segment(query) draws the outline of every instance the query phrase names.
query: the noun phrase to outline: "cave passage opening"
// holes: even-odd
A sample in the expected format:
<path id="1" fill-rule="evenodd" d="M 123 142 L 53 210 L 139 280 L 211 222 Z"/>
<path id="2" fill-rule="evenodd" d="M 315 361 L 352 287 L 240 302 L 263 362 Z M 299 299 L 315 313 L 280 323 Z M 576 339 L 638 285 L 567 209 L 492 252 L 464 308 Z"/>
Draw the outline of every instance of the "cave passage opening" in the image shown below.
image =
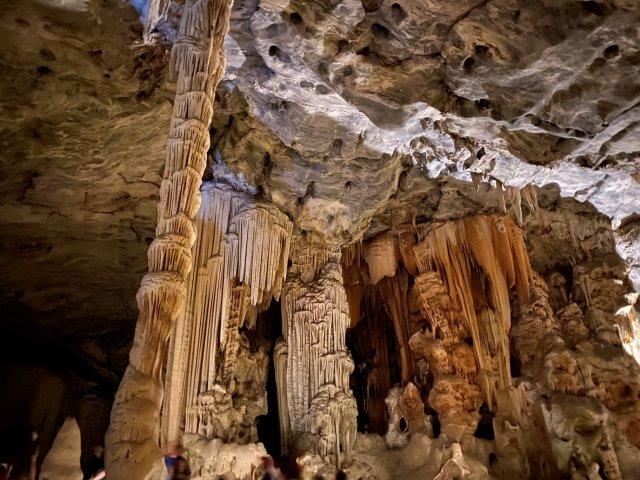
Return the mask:
<path id="1" fill-rule="evenodd" d="M 269 359 L 266 383 L 266 393 L 267 410 L 266 414 L 256 417 L 256 424 L 258 439 L 264 446 L 268 454 L 278 460 L 282 460 L 280 421 L 274 359 L 274 349 L 275 343 L 282 335 L 281 305 L 279 301 L 272 300 L 268 309 L 259 313 L 254 334 L 270 343 Z"/>
<path id="2" fill-rule="evenodd" d="M 393 323 L 386 310 L 382 299 L 376 289 L 371 289 L 363 295 L 360 307 L 360 318 L 351 322 L 356 324 L 347 331 L 347 345 L 351 352 L 355 367 L 350 379 L 351 389 L 355 395 L 358 411 L 358 432 L 385 434 L 388 426 L 388 416 L 385 399 L 391 387 L 402 384 L 399 353 Z"/>

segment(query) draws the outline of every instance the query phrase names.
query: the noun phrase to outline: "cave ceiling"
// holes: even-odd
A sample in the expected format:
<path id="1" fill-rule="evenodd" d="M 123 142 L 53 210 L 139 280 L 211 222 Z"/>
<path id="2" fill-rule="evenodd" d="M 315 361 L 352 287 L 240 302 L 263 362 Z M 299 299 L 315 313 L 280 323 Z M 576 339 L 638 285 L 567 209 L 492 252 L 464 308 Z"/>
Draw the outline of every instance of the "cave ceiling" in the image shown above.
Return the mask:
<path id="1" fill-rule="evenodd" d="M 472 213 L 499 210 L 502 188 L 534 186 L 541 203 L 595 216 L 617 229 L 618 251 L 632 268 L 639 268 L 636 215 L 640 212 L 640 39 L 639 4 L 634 1 L 522 1 L 367 0 L 272 1 L 236 0 L 226 42 L 227 72 L 216 94 L 207 179 L 221 178 L 276 204 L 294 221 L 295 228 L 335 236 L 348 243 L 400 225 L 459 218 Z M 3 2 L 0 12 L 0 108 L 0 285 L 4 310 L 20 305 L 32 313 L 41 324 L 72 335 L 132 327 L 136 316 L 135 292 L 146 267 L 146 249 L 153 236 L 166 139 L 172 106 L 173 86 L 167 74 L 168 51 L 175 37 L 180 1 L 153 2 L 152 9 L 118 0 L 32 0 Z"/>

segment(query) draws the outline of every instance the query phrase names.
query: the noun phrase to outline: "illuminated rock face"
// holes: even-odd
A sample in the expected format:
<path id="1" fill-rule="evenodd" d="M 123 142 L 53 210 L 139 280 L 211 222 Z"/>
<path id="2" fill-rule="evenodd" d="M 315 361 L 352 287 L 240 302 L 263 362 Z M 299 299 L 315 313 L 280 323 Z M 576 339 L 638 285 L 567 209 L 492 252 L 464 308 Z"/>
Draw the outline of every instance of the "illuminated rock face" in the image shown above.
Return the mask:
<path id="1" fill-rule="evenodd" d="M 192 268 L 191 248 L 196 238 L 195 216 L 200 206 L 200 187 L 210 141 L 208 131 L 213 111 L 212 99 L 215 89 L 225 70 L 225 60 L 222 46 L 228 26 L 230 11 L 230 2 L 222 0 L 204 0 L 187 3 L 183 11 L 178 42 L 173 47 L 170 68 L 176 79 L 176 94 L 168 139 L 163 180 L 160 186 L 156 235 L 148 250 L 149 271 L 144 277 L 137 295 L 139 314 L 129 364 L 115 399 L 111 415 L 111 423 L 106 436 L 106 466 L 113 479 L 144 478 L 164 466 L 158 446 L 159 416 L 163 393 L 162 382 L 162 368 L 166 358 L 168 339 L 175 319 L 183 308 L 187 293 L 187 278 Z"/>
<path id="2" fill-rule="evenodd" d="M 282 431 L 283 451 L 300 454 L 310 451 L 327 459 L 333 456 L 335 464 L 339 465 L 341 452 L 350 453 L 356 437 L 356 403 L 351 391 L 349 382 L 354 365 L 346 345 L 346 331 L 349 326 L 348 306 L 341 273 L 339 246 L 327 240 L 304 235 L 293 242 L 291 264 L 283 290 L 282 307 L 283 337 L 276 349 L 276 374 Z"/>
<path id="3" fill-rule="evenodd" d="M 268 306 L 272 298 L 278 299 L 286 273 L 292 224 L 276 207 L 255 201 L 249 193 L 235 191 L 228 184 L 204 184 L 201 207 L 196 218 L 197 238 L 192 250 L 195 269 L 188 281 L 186 307 L 176 322 L 172 337 L 167 371 L 163 434 L 166 441 L 178 441 L 183 433 L 200 435 L 208 439 L 219 438 L 231 443 L 257 442 L 256 417 L 267 413 L 265 387 L 269 353 L 265 345 L 252 351 L 242 329 L 255 327 L 257 314 Z"/>
<path id="4" fill-rule="evenodd" d="M 105 428 L 91 429 L 91 405 L 101 405 L 97 418 L 104 422 L 127 360 L 118 359 L 133 331 L 135 289 L 145 269 L 143 252 L 148 245 L 148 270 L 137 296 L 139 314 L 127 369 L 114 402 L 106 445 L 109 479 L 162 477 L 161 447 L 181 440 L 194 468 L 194 478 L 254 478 L 264 453 L 299 462 L 303 477 L 333 476 L 339 467 L 355 478 L 637 478 L 640 467 L 640 327 L 635 306 L 640 285 L 640 195 L 638 167 L 640 45 L 637 4 L 629 1 L 473 2 L 387 0 L 277 1 L 157 0 L 142 7 L 143 26 L 125 1 L 10 0 L 0 19 L 0 57 L 7 104 L 0 123 L 4 156 L 0 165 L 0 268 L 2 300 L 18 325 L 26 315 L 73 347 L 61 366 L 73 365 L 73 380 L 81 376 L 82 407 L 53 406 L 53 389 L 38 406 L 49 426 L 59 425 L 61 412 L 77 410 L 85 463 L 89 444 L 101 444 Z"/>

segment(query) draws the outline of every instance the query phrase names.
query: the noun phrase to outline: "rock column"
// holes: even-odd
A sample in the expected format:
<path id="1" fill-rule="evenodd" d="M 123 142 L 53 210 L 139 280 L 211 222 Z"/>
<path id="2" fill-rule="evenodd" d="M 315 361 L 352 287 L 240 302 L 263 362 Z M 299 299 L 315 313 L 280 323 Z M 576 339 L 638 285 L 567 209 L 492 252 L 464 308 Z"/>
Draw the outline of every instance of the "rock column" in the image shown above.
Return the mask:
<path id="1" fill-rule="evenodd" d="M 357 428 L 357 409 L 355 400 L 349 387 L 349 378 L 354 366 L 346 347 L 345 335 L 350 323 L 348 306 L 341 273 L 339 246 L 331 244 L 320 238 L 305 234 L 292 241 L 291 265 L 283 289 L 282 301 L 283 337 L 276 349 L 276 369 L 283 439 L 283 450 L 295 455 L 309 450 L 340 464 L 340 452 L 347 452 L 352 448 Z"/>
<path id="2" fill-rule="evenodd" d="M 158 447 L 159 419 L 163 390 L 161 378 L 169 334 L 174 320 L 180 312 L 186 297 L 186 281 L 191 268 L 191 247 L 196 237 L 196 231 L 193 220 L 200 205 L 200 186 L 209 146 L 209 127 L 213 111 L 214 91 L 224 72 L 225 66 L 223 43 L 229 24 L 231 0 L 187 0 L 183 12 L 178 41 L 173 47 L 170 69 L 177 81 L 175 101 L 167 147 L 164 175 L 160 190 L 156 236 L 149 249 L 148 256 L 149 270 L 143 280 L 137 296 L 139 315 L 128 367 L 114 401 L 109 429 L 106 438 L 106 456 L 107 470 L 111 479 L 145 479 L 162 469 L 162 457 Z"/>

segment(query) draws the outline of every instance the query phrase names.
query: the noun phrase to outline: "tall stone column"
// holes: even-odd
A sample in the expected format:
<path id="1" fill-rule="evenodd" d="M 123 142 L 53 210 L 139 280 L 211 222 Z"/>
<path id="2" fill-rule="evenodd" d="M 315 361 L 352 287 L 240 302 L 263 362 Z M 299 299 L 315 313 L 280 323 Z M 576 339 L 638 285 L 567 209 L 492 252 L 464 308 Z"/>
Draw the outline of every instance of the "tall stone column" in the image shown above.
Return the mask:
<path id="1" fill-rule="evenodd" d="M 180 312 L 186 297 L 186 281 L 192 265 L 191 248 L 196 236 L 193 219 L 200 205 L 200 186 L 209 146 L 209 128 L 212 115 L 215 89 L 224 72 L 225 66 L 223 44 L 229 23 L 231 0 L 187 0 L 183 12 L 178 41 L 173 47 L 170 69 L 177 80 L 176 93 L 167 149 L 164 176 L 160 190 L 156 236 L 149 249 L 148 256 L 149 270 L 143 279 L 137 295 L 139 314 L 129 364 L 115 399 L 111 416 L 111 422 L 106 438 L 106 462 L 110 480 L 151 478 L 162 468 L 162 457 L 157 443 L 159 435 L 159 416 L 163 393 L 161 378 L 169 334 L 173 322 Z"/>
<path id="2" fill-rule="evenodd" d="M 348 306 L 341 271 L 339 245 L 329 243 L 324 239 L 308 234 L 297 237 L 292 243 L 291 265 L 283 289 L 282 300 L 283 338 L 277 347 L 275 359 L 283 443 L 283 450 L 295 455 L 310 451 L 340 463 L 340 452 L 347 452 L 352 448 L 357 429 L 357 409 L 355 400 L 349 387 L 349 378 L 354 365 L 346 346 L 346 331 L 350 323 Z"/>

